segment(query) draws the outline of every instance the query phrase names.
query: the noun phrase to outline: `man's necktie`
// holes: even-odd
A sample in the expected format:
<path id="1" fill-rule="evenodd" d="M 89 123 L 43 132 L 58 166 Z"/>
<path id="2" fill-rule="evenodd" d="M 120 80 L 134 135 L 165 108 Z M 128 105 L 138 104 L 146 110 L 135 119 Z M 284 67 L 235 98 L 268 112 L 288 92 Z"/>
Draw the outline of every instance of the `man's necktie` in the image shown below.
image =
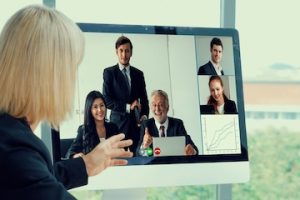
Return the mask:
<path id="1" fill-rule="evenodd" d="M 131 90 L 128 77 L 126 72 L 126 68 L 122 68 L 124 69 L 122 70 L 126 83 L 127 88 L 129 93 L 129 95 L 131 91 L 129 90 Z"/>
<path id="2" fill-rule="evenodd" d="M 165 137 L 165 127 L 162 125 L 161 124 L 159 131 L 160 129 L 160 135 L 161 137 Z"/>

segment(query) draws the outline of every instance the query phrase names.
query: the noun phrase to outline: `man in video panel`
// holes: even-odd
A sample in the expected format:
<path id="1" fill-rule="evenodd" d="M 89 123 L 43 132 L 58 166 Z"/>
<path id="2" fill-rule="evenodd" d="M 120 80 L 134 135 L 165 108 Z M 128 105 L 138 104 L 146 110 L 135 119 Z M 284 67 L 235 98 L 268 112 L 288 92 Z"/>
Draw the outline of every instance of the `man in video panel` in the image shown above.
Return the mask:
<path id="1" fill-rule="evenodd" d="M 198 149 L 193 142 L 191 138 L 186 131 L 182 120 L 176 118 L 170 117 L 167 115 L 169 108 L 169 102 L 167 93 L 161 90 L 156 90 L 152 92 L 151 96 L 150 105 L 153 116 L 154 117 L 144 121 L 141 126 L 141 132 L 140 139 L 136 155 L 147 156 L 151 156 L 147 150 L 148 148 L 152 149 L 153 137 L 164 137 L 181 136 L 185 136 L 185 145 L 184 151 L 185 155 L 198 155 Z"/>
<path id="2" fill-rule="evenodd" d="M 211 60 L 207 63 L 201 66 L 200 67 L 198 71 L 198 75 L 224 75 L 224 73 L 221 64 L 222 57 L 223 51 L 223 45 L 221 39 L 215 37 L 211 40 L 210 44 Z"/>
<path id="3" fill-rule="evenodd" d="M 129 38 L 120 35 L 115 44 L 116 54 L 118 58 L 118 63 L 113 66 L 105 68 L 103 72 L 103 94 L 107 104 L 107 108 L 111 110 L 110 121 L 116 124 L 121 132 L 125 133 L 126 137 L 133 140 L 133 145 L 129 148 L 132 152 L 136 151 L 137 144 L 139 140 L 139 126 L 142 121 L 148 118 L 149 112 L 149 104 L 147 96 L 145 80 L 144 79 L 144 75 L 142 71 L 130 65 L 130 60 L 132 53 L 133 46 Z"/>

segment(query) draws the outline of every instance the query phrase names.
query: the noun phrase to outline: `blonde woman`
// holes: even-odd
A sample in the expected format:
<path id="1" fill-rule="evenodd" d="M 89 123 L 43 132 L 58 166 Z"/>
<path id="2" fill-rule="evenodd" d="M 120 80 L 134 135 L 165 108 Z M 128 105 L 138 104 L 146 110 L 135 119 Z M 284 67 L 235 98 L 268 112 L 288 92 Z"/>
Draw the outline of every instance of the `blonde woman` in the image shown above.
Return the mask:
<path id="1" fill-rule="evenodd" d="M 16 12 L 8 21 L 4 27 L 0 36 L 0 153 L 0 195 L 1 199 L 71 199 L 75 199 L 66 189 L 87 184 L 87 178 L 99 173 L 109 166 L 114 165 L 125 165 L 128 161 L 119 157 L 129 157 L 133 154 L 123 149 L 133 143 L 129 140 L 123 140 L 124 134 L 114 136 L 97 146 L 88 154 L 75 159 L 59 162 L 53 167 L 51 163 L 50 155 L 45 145 L 33 132 L 40 121 L 45 120 L 57 127 L 60 122 L 64 119 L 71 109 L 77 68 L 83 56 L 84 41 L 82 32 L 73 22 L 61 13 L 55 10 L 41 6 L 28 6 Z"/>

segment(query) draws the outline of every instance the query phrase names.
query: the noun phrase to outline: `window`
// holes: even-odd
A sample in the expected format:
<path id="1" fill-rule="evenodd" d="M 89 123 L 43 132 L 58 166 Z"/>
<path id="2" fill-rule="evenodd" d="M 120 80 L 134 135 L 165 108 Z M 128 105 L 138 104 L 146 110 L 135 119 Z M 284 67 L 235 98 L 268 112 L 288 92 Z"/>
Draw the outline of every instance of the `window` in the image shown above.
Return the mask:
<path id="1" fill-rule="evenodd" d="M 247 111 L 247 117 L 251 118 L 252 123 L 248 125 L 248 142 L 250 159 L 251 175 L 250 182 L 245 184 L 238 184 L 233 186 L 233 199 L 296 199 L 300 194 L 295 185 L 298 185 L 300 178 L 299 170 L 295 170 L 295 165 L 299 166 L 299 162 L 294 162 L 299 158 L 296 155 L 299 150 L 299 126 L 293 123 L 299 121 L 299 105 L 300 99 L 289 99 L 287 96 L 285 101 L 289 100 L 293 105 L 277 101 L 279 95 L 285 95 L 276 91 L 276 86 L 274 90 L 264 90 L 259 92 L 255 91 L 252 100 L 261 100 L 261 94 L 263 93 L 269 96 L 265 104 L 255 108 L 256 113 Z M 295 24 L 300 15 L 298 11 L 298 1 L 294 0 L 284 1 L 265 1 L 254 0 L 250 1 L 236 1 L 236 27 L 239 32 L 241 47 L 241 55 L 244 81 L 266 83 L 269 85 L 273 83 L 282 87 L 288 83 L 299 84 L 300 78 L 300 63 L 298 50 L 300 43 L 298 39 L 300 34 L 300 30 L 296 28 Z M 286 106 L 292 106 L 296 109 L 290 112 Z M 246 105 L 246 107 L 253 107 L 256 105 Z M 258 124 L 260 125 L 259 131 L 256 129 Z M 272 123 L 267 121 L 273 119 Z M 271 105 L 274 109 L 269 109 Z M 281 185 L 285 185 L 284 189 Z"/>

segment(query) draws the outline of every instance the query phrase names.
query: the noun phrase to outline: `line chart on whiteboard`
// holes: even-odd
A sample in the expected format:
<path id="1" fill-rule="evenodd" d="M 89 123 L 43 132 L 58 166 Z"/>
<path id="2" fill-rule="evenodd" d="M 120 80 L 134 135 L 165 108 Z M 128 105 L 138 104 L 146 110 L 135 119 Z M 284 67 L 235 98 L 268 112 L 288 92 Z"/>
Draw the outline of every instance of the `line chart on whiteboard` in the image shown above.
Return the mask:
<path id="1" fill-rule="evenodd" d="M 239 124 L 238 115 L 201 115 L 201 122 L 203 141 L 203 154 L 236 154 L 241 153 L 240 136 Z"/>

